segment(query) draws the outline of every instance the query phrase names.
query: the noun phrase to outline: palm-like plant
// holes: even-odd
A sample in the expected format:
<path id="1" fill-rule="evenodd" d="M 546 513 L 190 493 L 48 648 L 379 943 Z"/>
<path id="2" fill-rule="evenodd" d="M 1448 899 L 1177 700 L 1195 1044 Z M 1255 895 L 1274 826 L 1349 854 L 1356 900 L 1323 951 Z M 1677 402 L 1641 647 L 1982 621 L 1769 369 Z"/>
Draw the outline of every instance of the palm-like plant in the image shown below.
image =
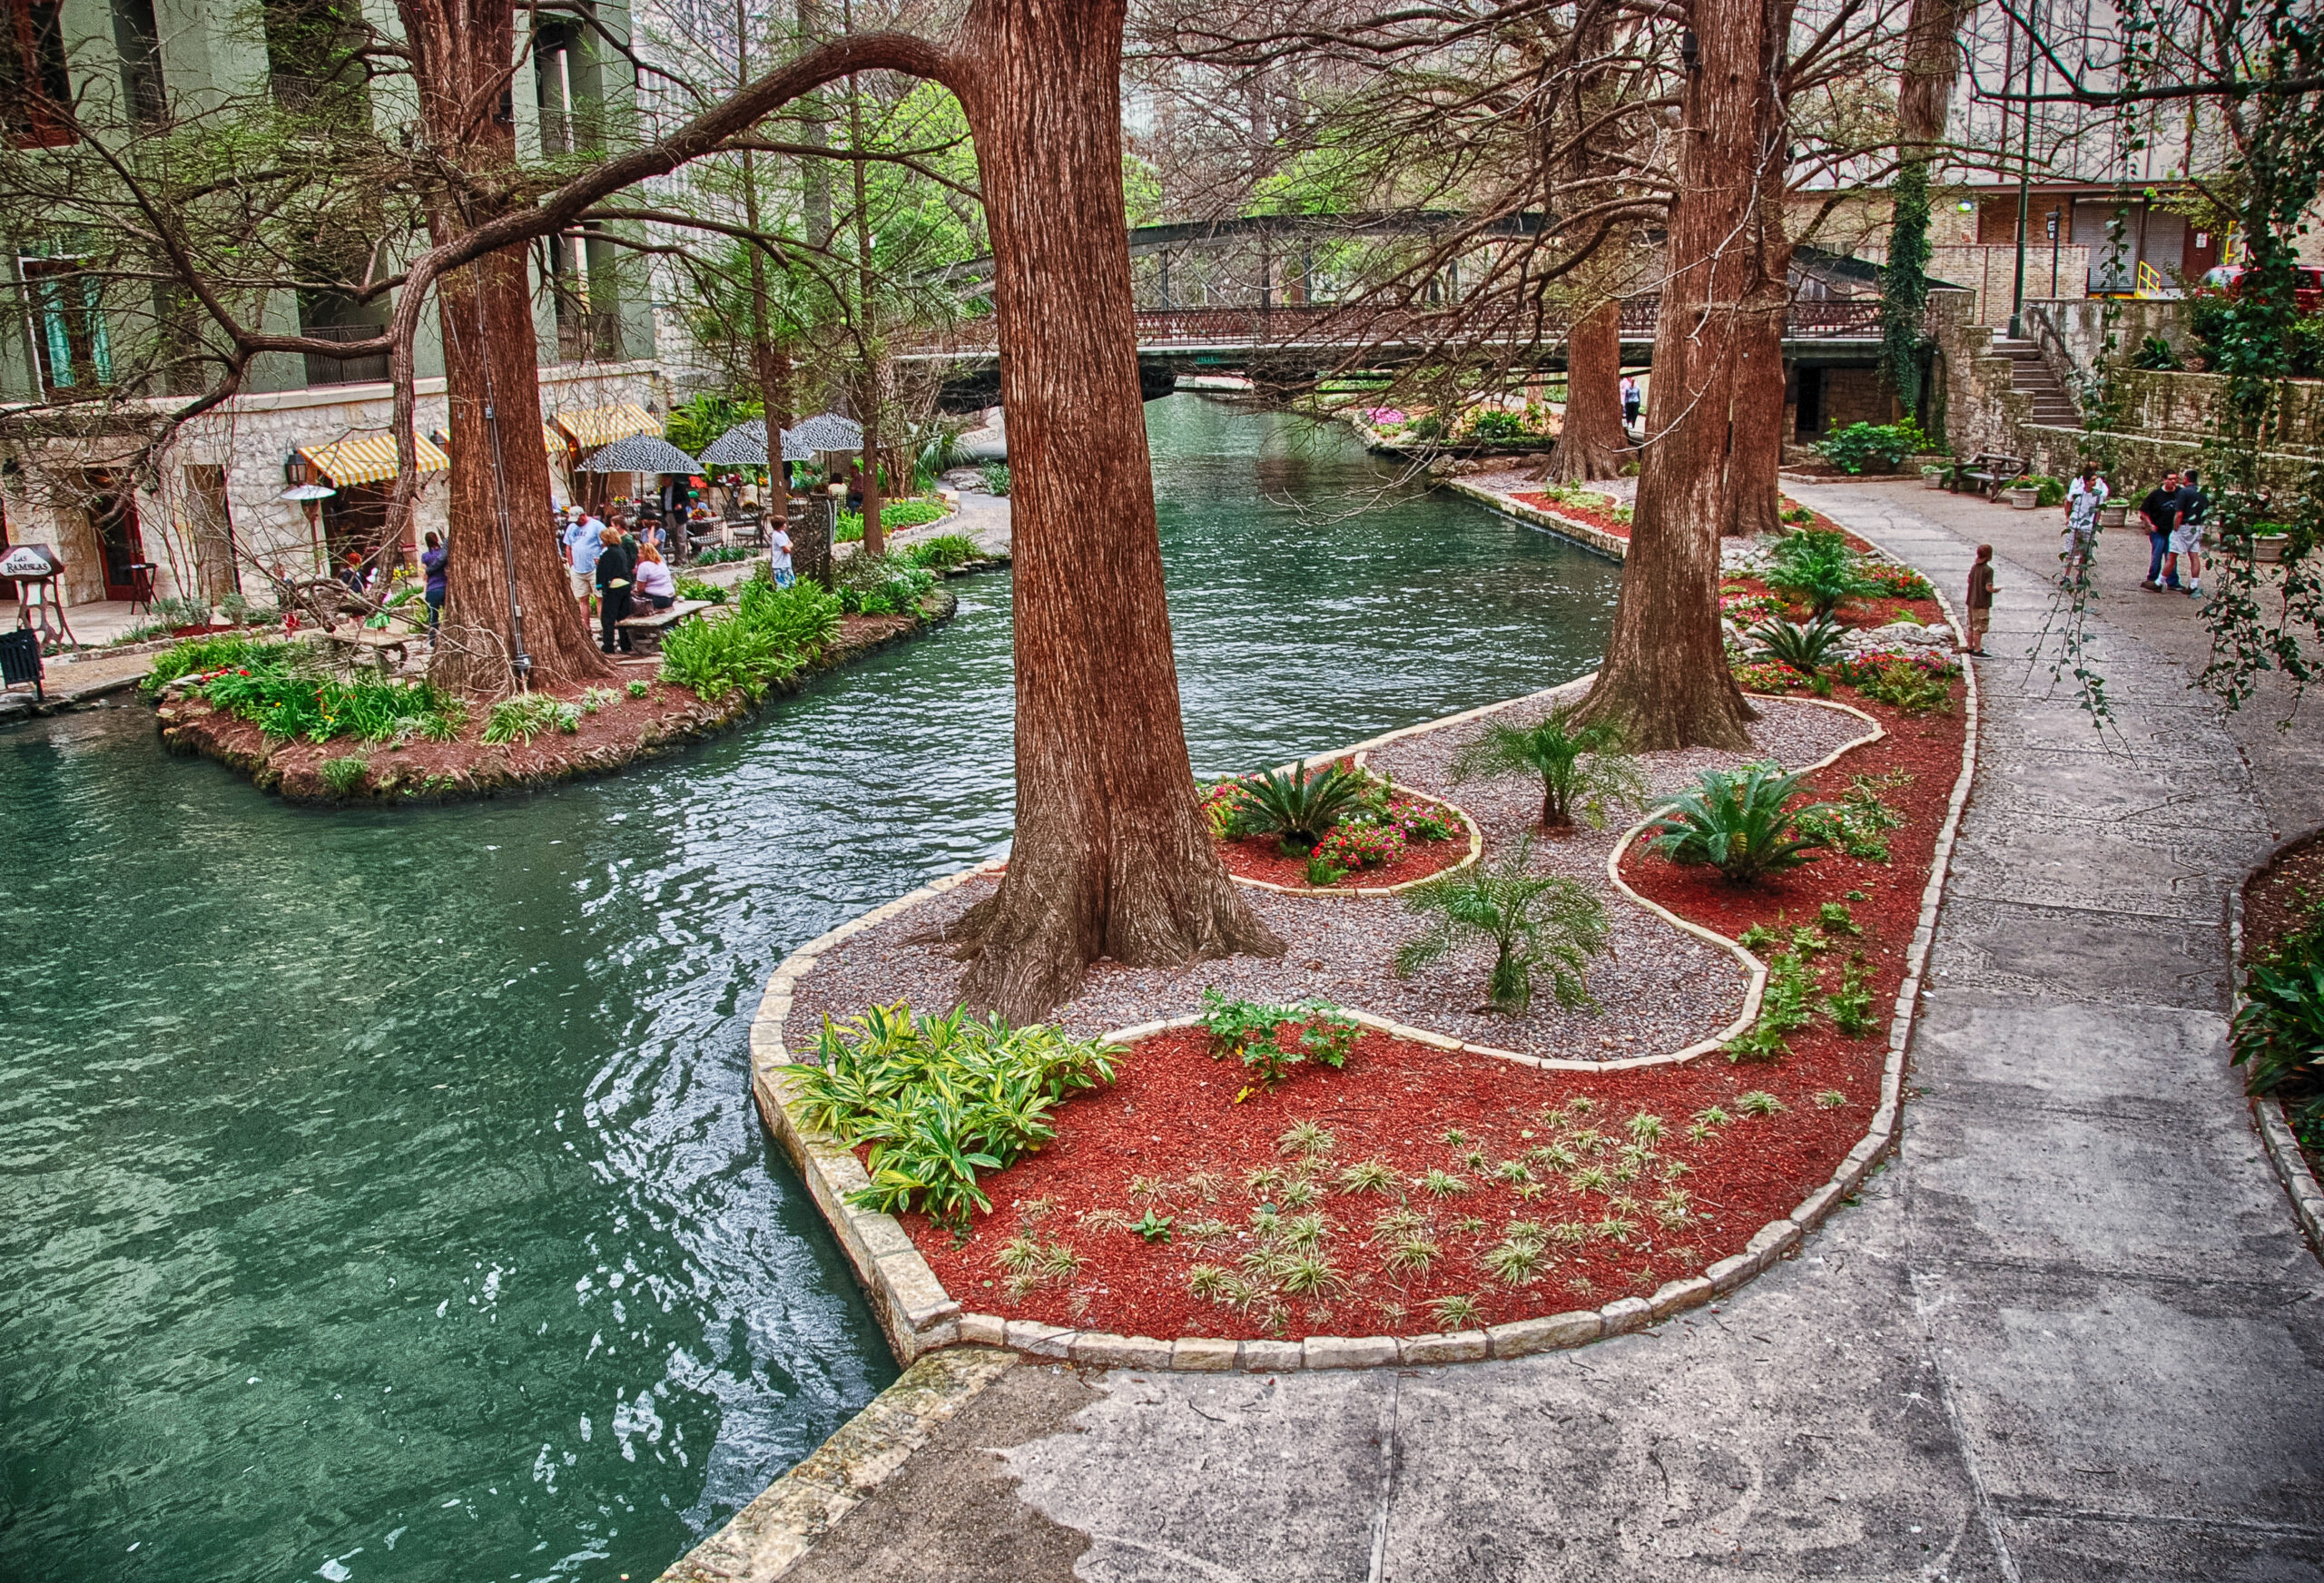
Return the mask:
<path id="1" fill-rule="evenodd" d="M 1846 630 L 1827 615 L 1820 615 L 1810 624 L 1803 625 L 1773 618 L 1751 629 L 1749 635 L 1760 644 L 1758 654 L 1786 664 L 1812 680 L 1830 660 Z"/>
<path id="2" fill-rule="evenodd" d="M 1359 772 L 1331 765 L 1312 773 L 1303 763 L 1287 772 L 1265 772 L 1245 778 L 1236 786 L 1233 811 L 1238 830 L 1250 834 L 1280 833 L 1286 847 L 1295 850 L 1313 848 L 1348 812 L 1363 801 L 1368 789 L 1368 779 Z"/>
<path id="3" fill-rule="evenodd" d="M 1595 1006 L 1586 986 L 1587 959 L 1604 950 L 1609 934 L 1600 903 L 1584 886 L 1563 877 L 1527 873 L 1531 844 L 1528 837 L 1514 854 L 1491 869 L 1477 868 L 1440 876 L 1406 893 L 1406 909 L 1429 919 L 1424 929 L 1399 946 L 1393 963 L 1399 975 L 1408 975 L 1472 939 L 1491 944 L 1496 955 L 1485 986 L 1490 1008 L 1516 1017 L 1530 1008 L 1536 973 L 1546 973 L 1553 997 L 1563 1007 Z"/>
<path id="4" fill-rule="evenodd" d="M 1626 754 L 1620 728 L 1609 721 L 1575 726 L 1576 705 L 1562 705 L 1531 729 L 1502 723 L 1488 724 L 1484 734 L 1455 753 L 1449 770 L 1455 782 L 1479 776 L 1529 774 L 1540 777 L 1543 790 L 1541 825 L 1550 830 L 1572 828 L 1578 812 L 1593 828 L 1602 828 L 1609 807 L 1633 804 L 1645 796 L 1648 784 L 1635 760 Z"/>
<path id="5" fill-rule="evenodd" d="M 1801 598 L 1810 605 L 1814 616 L 1824 617 L 1846 600 L 1876 587 L 1860 573 L 1857 558 L 1842 535 L 1826 530 L 1807 529 L 1787 536 L 1776 545 L 1763 579 L 1771 587 Z"/>
<path id="6" fill-rule="evenodd" d="M 1803 817 L 1831 812 L 1832 804 L 1818 801 L 1790 810 L 1786 807 L 1803 787 L 1804 772 L 1787 773 L 1774 763 L 1758 763 L 1735 772 L 1709 771 L 1659 813 L 1664 827 L 1651 845 L 1679 865 L 1714 865 L 1730 883 L 1749 883 L 1763 875 L 1813 860 L 1829 841 L 1816 832 L 1797 828 Z"/>

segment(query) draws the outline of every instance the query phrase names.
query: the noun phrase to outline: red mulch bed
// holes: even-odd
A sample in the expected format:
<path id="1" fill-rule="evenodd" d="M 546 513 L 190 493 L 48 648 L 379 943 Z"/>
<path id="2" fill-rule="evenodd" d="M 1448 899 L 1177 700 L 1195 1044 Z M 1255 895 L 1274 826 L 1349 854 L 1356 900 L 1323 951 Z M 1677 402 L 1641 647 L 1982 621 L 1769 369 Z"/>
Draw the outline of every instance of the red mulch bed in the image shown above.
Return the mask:
<path id="1" fill-rule="evenodd" d="M 1562 516 L 1625 540 L 1630 536 L 1630 527 L 1610 516 L 1537 492 L 1516 493 L 1512 497 L 1522 503 L 1552 515 Z"/>
<path id="2" fill-rule="evenodd" d="M 1909 773 L 1911 782 L 1881 792 L 1907 822 L 1888 833 L 1889 864 L 1833 855 L 1760 889 L 1734 888 L 1633 848 L 1624 875 L 1642 894 L 1723 932 L 1815 920 L 1819 904 L 1861 891 L 1850 909 L 1863 933 L 1811 959 L 1828 985 L 1855 949 L 1870 963 L 1876 1033 L 1850 1040 L 1823 1019 L 1791 1035 L 1791 1055 L 1774 1064 L 1733 1064 L 1718 1057 L 1622 1073 L 1548 1072 L 1366 1033 L 1342 1070 L 1298 1067 L 1277 1091 L 1235 1104 L 1244 1074 L 1213 1059 L 1202 1029 L 1159 1034 L 1124 1052 L 1116 1083 L 1060 1106 L 1055 1142 L 983 1183 L 994 1203 L 963 1244 L 918 1214 L 903 1222 L 949 1291 L 971 1310 L 1086 1329 L 1160 1337 L 1418 1333 L 1444 1325 L 1432 1301 L 1465 1295 L 1477 1308 L 1461 1325 L 1497 1323 L 1642 1294 L 1732 1254 L 1829 1177 L 1862 1135 L 1879 1099 L 1886 1037 L 1934 850 L 1958 769 L 1964 725 L 1956 682 L 1955 714 L 1915 718 L 1840 690 L 1890 733 L 1814 777 L 1818 792 L 1836 796 L 1855 774 Z M 1322 1251 L 1341 1283 L 1327 1294 L 1264 1297 L 1243 1309 L 1193 1293 L 1190 1273 L 1203 1263 L 1235 1273 L 1258 1244 L 1250 1219 L 1262 1202 L 1325 1218 Z M 1512 1222 L 1592 1228 L 1579 1241 L 1552 1236 L 1531 1281 L 1512 1285 L 1479 1263 Z M 1418 1212 L 1441 1254 L 1424 1272 L 1394 1273 L 1372 1236 L 1377 1216 L 1402 1204 Z M 1311 1205 L 1283 1204 L 1284 1184 L 1246 1184 L 1253 1169 L 1298 1170 L 1280 1140 L 1301 1121 L 1323 1127 L 1333 1145 L 1307 1173 L 1318 1193 Z M 1014 1291 L 1002 1251 L 1020 1236 L 1071 1248 L 1078 1269 Z M 1634 1182 L 1576 1183 L 1577 1171 L 1616 1168 L 1633 1115 L 1659 1116 L 1663 1132 Z M 1534 1162 L 1532 1198 L 1490 1174 L 1505 1160 L 1563 1145 L 1577 1163 Z M 1388 1193 L 1344 1191 L 1337 1172 L 1368 1159 L 1385 1163 L 1396 1179 Z M 1173 1222 L 1170 1242 L 1149 1244 L 1128 1226 L 1150 1207 Z M 1732 1116 L 1699 1142 L 1688 1136 L 1689 1118 L 1715 1105 Z M 1438 1197 L 1418 1185 L 1431 1169 L 1452 1173 L 1467 1189 Z M 1688 1194 L 1687 1216 L 1665 1221 L 1655 1213 L 1671 1185 Z M 1747 1116 L 1738 1100 L 1756 1089 L 1782 1105 L 1773 1116 Z M 1576 1135 L 1589 1131 L 1611 1140 L 1593 1154 Z"/>
<path id="3" fill-rule="evenodd" d="M 1468 854 L 1468 841 L 1465 830 L 1445 841 L 1413 843 L 1396 862 L 1345 873 L 1331 888 L 1345 890 L 1377 888 L 1417 880 L 1452 867 Z M 1218 841 L 1217 845 L 1231 874 L 1279 885 L 1309 888 L 1305 858 L 1283 856 L 1278 837 L 1268 835 Z"/>

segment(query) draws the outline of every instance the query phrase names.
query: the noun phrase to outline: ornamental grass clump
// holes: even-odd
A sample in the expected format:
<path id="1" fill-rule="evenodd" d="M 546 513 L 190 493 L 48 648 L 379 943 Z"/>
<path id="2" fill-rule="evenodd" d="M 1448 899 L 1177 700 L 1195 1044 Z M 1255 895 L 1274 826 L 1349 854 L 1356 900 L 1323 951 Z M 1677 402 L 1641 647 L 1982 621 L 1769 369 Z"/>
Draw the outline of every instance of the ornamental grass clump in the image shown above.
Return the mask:
<path id="1" fill-rule="evenodd" d="M 1780 663 L 1816 684 L 1831 661 L 1846 630 L 1826 615 L 1805 625 L 1773 618 L 1752 628 L 1749 634 L 1758 644 L 1756 657 Z"/>
<path id="2" fill-rule="evenodd" d="M 1547 976 L 1552 995 L 1562 1008 L 1595 1007 L 1586 984 L 1587 959 L 1604 951 L 1609 936 L 1602 906 L 1586 888 L 1567 878 L 1527 873 L 1531 844 L 1530 837 L 1502 864 L 1442 875 L 1405 893 L 1406 909 L 1428 920 L 1423 931 L 1401 944 L 1393 962 L 1399 976 L 1408 976 L 1467 943 L 1488 945 L 1495 955 L 1485 983 L 1489 1009 L 1512 1016 L 1522 1015 L 1531 1005 L 1537 974 Z"/>
<path id="3" fill-rule="evenodd" d="M 1453 756 L 1449 772 L 1455 782 L 1476 777 L 1526 775 L 1539 778 L 1542 787 L 1541 825 L 1548 830 L 1571 829 L 1579 817 L 1595 829 L 1603 829 L 1609 810 L 1632 806 L 1647 794 L 1647 783 L 1636 760 L 1625 753 L 1623 733 L 1612 722 L 1575 724 L 1578 705 L 1561 705 L 1530 729 L 1495 723 Z"/>
<path id="4" fill-rule="evenodd" d="M 1786 772 L 1777 764 L 1762 762 L 1734 771 L 1706 771 L 1692 787 L 1659 812 L 1661 830 L 1649 845 L 1680 866 L 1713 865 L 1729 883 L 1749 884 L 1765 876 L 1814 860 L 1831 842 L 1807 821 L 1832 812 L 1832 806 L 1819 801 L 1791 809 L 1806 782 L 1804 772 Z"/>
<path id="5" fill-rule="evenodd" d="M 1047 1024 L 1011 1027 L 999 1018 L 978 1019 L 959 1009 L 940 1017 L 919 1014 L 901 1001 L 837 1023 L 826 1017 L 809 1061 L 787 1066 L 805 1122 L 852 1146 L 868 1143 L 871 1185 L 851 1196 L 857 1206 L 891 1213 L 917 1208 L 958 1234 L 965 1233 L 970 1211 L 991 1208 L 977 1175 L 1003 1169 L 1055 1136 L 1050 1111 L 1071 1093 L 1112 1080 L 1115 1056 L 1094 1041 L 1074 1040 Z"/>

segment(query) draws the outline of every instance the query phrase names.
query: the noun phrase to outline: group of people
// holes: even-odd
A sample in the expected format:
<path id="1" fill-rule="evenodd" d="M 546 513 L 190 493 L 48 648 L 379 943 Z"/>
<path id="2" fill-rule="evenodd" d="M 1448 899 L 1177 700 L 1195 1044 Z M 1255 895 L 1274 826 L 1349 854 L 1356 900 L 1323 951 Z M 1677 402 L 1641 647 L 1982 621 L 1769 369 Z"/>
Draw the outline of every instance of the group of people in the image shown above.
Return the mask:
<path id="1" fill-rule="evenodd" d="M 2179 592 L 2200 597 L 2203 536 L 2212 502 L 2201 490 L 2197 469 L 2171 470 L 2140 505 L 2140 515 L 2150 541 L 2150 565 L 2141 587 L 2152 592 Z M 2065 523 L 2060 556 L 2072 571 L 2085 564 L 2098 529 L 2098 515 L 2112 495 L 2094 463 L 2086 463 L 2067 488 L 2064 503 Z M 2180 574 L 2183 560 L 2187 575 L 2182 585 Z"/>
<path id="2" fill-rule="evenodd" d="M 573 507 L 565 512 L 559 539 L 574 595 L 586 617 L 594 601 L 599 623 L 601 650 L 606 654 L 633 652 L 633 636 L 619 624 L 639 610 L 665 611 L 676 603 L 675 579 L 664 552 L 665 530 L 657 519 L 633 527 L 625 515 L 613 512 L 610 523 L 595 508 Z"/>

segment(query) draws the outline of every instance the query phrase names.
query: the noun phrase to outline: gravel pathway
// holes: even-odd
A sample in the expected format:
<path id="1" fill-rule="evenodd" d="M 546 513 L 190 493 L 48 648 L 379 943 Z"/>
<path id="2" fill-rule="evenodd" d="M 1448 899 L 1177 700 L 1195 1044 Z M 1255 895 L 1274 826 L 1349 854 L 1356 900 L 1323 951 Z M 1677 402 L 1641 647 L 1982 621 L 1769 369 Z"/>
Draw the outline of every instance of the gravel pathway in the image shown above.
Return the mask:
<path id="1" fill-rule="evenodd" d="M 1313 996 L 1467 1040 L 1562 1059 L 1616 1059 L 1679 1049 L 1718 1032 L 1738 1014 L 1747 982 L 1733 957 L 1644 911 L 1612 890 L 1604 863 L 1626 820 L 1607 830 L 1534 841 L 1531 870 L 1574 878 L 1606 902 L 1610 949 L 1590 965 L 1588 983 L 1598 1008 L 1563 1008 L 1544 990 L 1524 1016 L 1508 1018 L 1481 1007 L 1489 952 L 1463 949 L 1404 979 L 1392 972 L 1393 953 L 1416 925 L 1401 899 L 1327 900 L 1251 891 L 1254 908 L 1288 945 L 1281 959 L 1241 957 L 1171 968 L 1133 968 L 1101 960 L 1057 1020 L 1080 1036 L 1194 1012 L 1205 989 L 1277 1003 Z M 811 1041 L 823 1016 L 849 1017 L 874 1001 L 931 1008 L 953 1005 L 964 968 L 938 939 L 973 903 L 992 892 L 998 879 L 980 879 L 853 937 L 826 954 L 799 985 L 785 1039 L 796 1050 Z M 1516 850 L 1538 813 L 1539 790 L 1517 778 L 1451 784 L 1444 770 L 1451 756 L 1485 727 L 1479 718 L 1403 737 L 1367 755 L 1368 766 L 1413 788 L 1449 796 L 1478 820 L 1490 863 Z M 1676 790 L 1703 770 L 1766 756 L 1797 768 L 1819 760 L 1867 730 L 1856 716 L 1795 700 L 1763 701 L 1749 756 L 1698 750 L 1645 756 L 1648 777 L 1658 793 Z M 1582 689 L 1580 683 L 1512 702 L 1492 718 L 1530 724 Z"/>

